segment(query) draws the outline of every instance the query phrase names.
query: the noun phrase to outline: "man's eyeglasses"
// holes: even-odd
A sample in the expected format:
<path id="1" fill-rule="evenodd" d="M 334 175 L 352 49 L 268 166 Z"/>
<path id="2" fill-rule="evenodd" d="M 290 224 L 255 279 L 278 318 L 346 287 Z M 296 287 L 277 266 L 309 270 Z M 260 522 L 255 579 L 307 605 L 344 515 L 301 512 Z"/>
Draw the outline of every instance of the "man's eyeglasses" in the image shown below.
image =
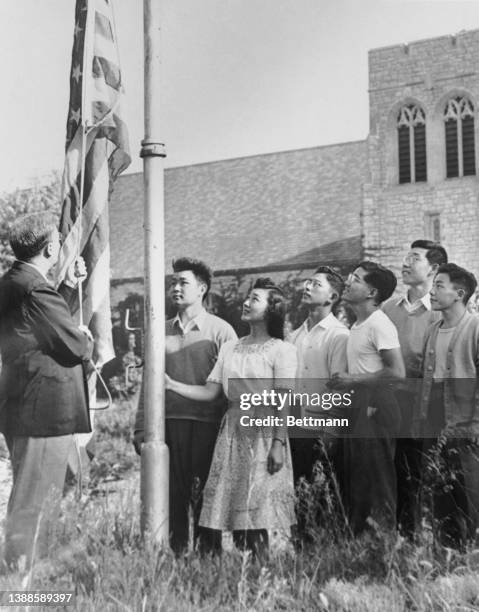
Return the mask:
<path id="1" fill-rule="evenodd" d="M 364 279 L 357 275 L 357 274 L 353 272 L 349 274 L 346 280 L 346 282 L 349 286 L 352 282 L 356 281 L 357 282 L 361 282 L 365 283 Z"/>
<path id="2" fill-rule="evenodd" d="M 320 281 L 318 281 L 314 279 L 308 279 L 310 278 L 303 280 L 303 286 L 306 288 L 313 287 L 311 288 L 316 289 L 322 286 Z"/>

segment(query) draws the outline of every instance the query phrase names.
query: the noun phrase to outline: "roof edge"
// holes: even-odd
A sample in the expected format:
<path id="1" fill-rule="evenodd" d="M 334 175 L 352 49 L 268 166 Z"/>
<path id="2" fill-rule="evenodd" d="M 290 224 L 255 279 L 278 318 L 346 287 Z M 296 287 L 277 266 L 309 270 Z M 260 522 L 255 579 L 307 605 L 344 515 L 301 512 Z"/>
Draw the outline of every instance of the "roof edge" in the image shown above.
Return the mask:
<path id="1" fill-rule="evenodd" d="M 455 33 L 439 35 L 427 38 L 418 39 L 402 43 L 399 43 L 377 47 L 368 50 L 368 54 L 371 54 L 375 52 L 382 51 L 397 49 L 401 49 L 405 47 L 409 47 L 415 45 L 420 45 L 431 42 L 435 41 L 451 39 L 466 35 L 475 34 L 479 33 L 479 28 L 468 30 L 461 30 Z"/>
<path id="2" fill-rule="evenodd" d="M 219 159 L 175 166 L 166 167 L 164 171 L 215 164 L 234 162 L 241 160 L 252 159 L 262 157 L 262 158 L 270 156 L 316 150 L 317 150 L 348 145 L 363 144 L 367 144 L 367 138 L 360 140 L 355 140 L 343 142 L 320 145 L 309 147 L 282 150 L 278 151 L 252 154 L 243 156 Z M 135 175 L 142 175 L 144 171 L 138 171 L 129 173 L 122 174 L 119 178 L 129 177 Z"/>
<path id="3" fill-rule="evenodd" d="M 318 260 L 297 263 L 283 264 L 274 264 L 241 268 L 231 268 L 215 270 L 212 277 L 235 276 L 249 274 L 257 274 L 269 272 L 298 271 L 314 269 L 318 266 Z M 329 260 L 321 260 L 321 265 L 340 267 L 347 267 L 356 265 L 358 262 L 358 258 L 352 258 L 339 261 L 333 259 Z M 111 279 L 110 284 L 113 286 L 118 286 L 122 284 L 144 282 L 143 277 L 129 277 L 127 278 L 117 278 Z"/>

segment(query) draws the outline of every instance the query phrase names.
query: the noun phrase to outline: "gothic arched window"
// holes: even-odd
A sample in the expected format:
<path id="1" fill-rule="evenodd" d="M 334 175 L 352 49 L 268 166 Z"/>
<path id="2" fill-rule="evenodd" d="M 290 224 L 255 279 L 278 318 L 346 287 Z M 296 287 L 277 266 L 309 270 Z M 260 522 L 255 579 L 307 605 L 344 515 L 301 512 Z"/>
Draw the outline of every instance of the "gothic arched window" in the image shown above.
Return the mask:
<path id="1" fill-rule="evenodd" d="M 447 178 L 467 176 L 476 174 L 475 153 L 474 122 L 474 108 L 472 103 L 468 98 L 462 97 L 456 97 L 449 100 L 446 105 L 444 113 L 445 131 L 446 159 L 446 174 Z"/>
<path id="2" fill-rule="evenodd" d="M 426 137 L 425 113 L 418 105 L 410 104 L 402 107 L 399 112 L 397 120 L 398 141 L 399 183 L 413 183 L 427 180 Z"/>

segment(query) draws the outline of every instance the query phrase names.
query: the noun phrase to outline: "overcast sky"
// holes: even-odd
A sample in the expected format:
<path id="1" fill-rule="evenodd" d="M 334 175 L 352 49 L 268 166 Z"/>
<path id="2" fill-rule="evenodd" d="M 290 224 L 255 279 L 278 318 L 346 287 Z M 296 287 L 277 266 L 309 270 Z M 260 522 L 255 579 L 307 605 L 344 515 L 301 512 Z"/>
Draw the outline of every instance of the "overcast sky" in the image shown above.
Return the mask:
<path id="1" fill-rule="evenodd" d="M 163 138 L 168 151 L 167 167 L 366 138 L 368 130 L 368 94 L 367 51 L 372 48 L 479 28 L 479 0 L 263 0 L 157 0 L 162 4 L 163 93 L 162 104 Z M 26 185 L 63 166 L 63 158 L 75 0 L 0 0 L 0 45 L 2 49 L 0 113 L 2 144 L 0 155 L 0 191 Z M 129 171 L 142 170 L 138 154 L 143 133 L 143 33 L 142 0 L 114 0 L 123 76 L 126 89 L 126 120 L 129 126 L 133 162 Z"/>

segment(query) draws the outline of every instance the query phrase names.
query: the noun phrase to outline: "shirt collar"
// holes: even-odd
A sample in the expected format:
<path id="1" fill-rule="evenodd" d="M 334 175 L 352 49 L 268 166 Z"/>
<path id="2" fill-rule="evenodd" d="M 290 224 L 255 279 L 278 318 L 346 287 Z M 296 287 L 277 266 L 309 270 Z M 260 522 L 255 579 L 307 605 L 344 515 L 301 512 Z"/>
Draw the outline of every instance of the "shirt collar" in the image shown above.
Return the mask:
<path id="1" fill-rule="evenodd" d="M 398 305 L 405 304 L 406 308 L 410 311 L 415 310 L 421 303 L 429 312 L 431 309 L 431 301 L 429 291 L 421 298 L 412 303 L 408 299 L 407 294 L 400 297 L 397 303 Z"/>
<path id="2" fill-rule="evenodd" d="M 179 316 L 179 313 L 177 313 L 173 320 L 173 325 L 178 327 L 184 332 L 185 332 L 195 327 L 200 331 L 202 327 L 206 316 L 206 311 L 203 307 L 200 312 L 183 327 L 183 325 Z"/>
<path id="3" fill-rule="evenodd" d="M 320 327 L 326 330 L 337 326 L 341 324 L 340 323 L 331 311 L 327 316 L 312 327 L 309 331 L 310 332 L 319 327 Z M 307 318 L 303 324 L 306 332 L 308 333 Z"/>

